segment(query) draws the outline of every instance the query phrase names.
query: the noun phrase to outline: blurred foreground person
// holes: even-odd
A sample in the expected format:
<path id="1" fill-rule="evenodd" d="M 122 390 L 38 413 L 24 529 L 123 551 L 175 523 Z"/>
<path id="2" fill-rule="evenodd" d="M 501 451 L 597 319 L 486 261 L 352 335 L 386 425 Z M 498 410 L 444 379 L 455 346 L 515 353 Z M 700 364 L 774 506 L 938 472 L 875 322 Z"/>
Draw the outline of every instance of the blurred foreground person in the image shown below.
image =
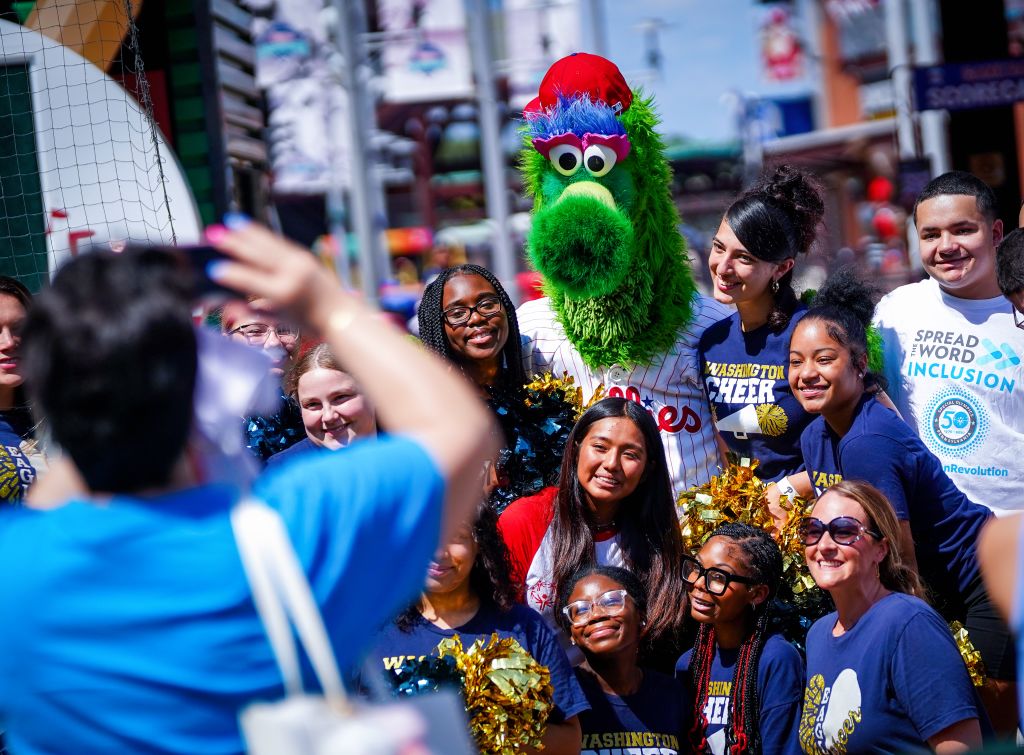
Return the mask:
<path id="1" fill-rule="evenodd" d="M 203 485 L 189 437 L 197 370 L 197 336 L 191 323 L 189 293 L 171 259 L 160 251 L 145 250 L 115 254 L 97 252 L 72 259 L 38 300 L 25 328 L 25 372 L 35 402 L 48 419 L 53 435 L 79 472 L 89 493 L 50 510 L 11 509 L 0 515 L 0 600 L 17 610 L 17 620 L 0 621 L 0 725 L 16 753 L 90 752 L 237 753 L 243 749 L 236 716 L 249 702 L 282 698 L 282 678 L 253 601 L 230 523 L 230 509 L 245 493 L 230 485 Z M 213 227 L 208 238 L 232 259 L 210 268 L 216 281 L 244 294 L 258 295 L 328 342 L 378 406 L 394 436 L 341 454 L 314 454 L 265 474 L 251 493 L 280 513 L 315 595 L 340 666 L 356 662 L 378 627 L 416 593 L 431 555 L 471 514 L 479 493 L 478 468 L 493 452 L 489 415 L 463 383 L 346 293 L 312 256 L 243 219 L 235 219 L 235 230 Z"/>

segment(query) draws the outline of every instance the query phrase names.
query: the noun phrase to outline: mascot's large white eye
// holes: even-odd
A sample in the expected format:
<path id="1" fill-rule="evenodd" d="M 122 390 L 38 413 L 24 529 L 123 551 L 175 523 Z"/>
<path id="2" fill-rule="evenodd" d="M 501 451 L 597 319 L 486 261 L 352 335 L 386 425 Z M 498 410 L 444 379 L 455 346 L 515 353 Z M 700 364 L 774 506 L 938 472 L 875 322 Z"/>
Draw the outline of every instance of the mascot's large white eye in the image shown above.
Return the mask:
<path id="1" fill-rule="evenodd" d="M 616 152 L 609 146 L 602 144 L 591 144 L 587 148 L 584 154 L 584 163 L 588 171 L 595 177 L 602 177 L 608 174 L 616 164 L 617 158 Z"/>
<path id="2" fill-rule="evenodd" d="M 581 150 L 576 146 L 569 144 L 561 144 L 552 148 L 549 154 L 549 158 L 555 169 L 563 176 L 572 176 L 578 171 L 583 161 Z"/>

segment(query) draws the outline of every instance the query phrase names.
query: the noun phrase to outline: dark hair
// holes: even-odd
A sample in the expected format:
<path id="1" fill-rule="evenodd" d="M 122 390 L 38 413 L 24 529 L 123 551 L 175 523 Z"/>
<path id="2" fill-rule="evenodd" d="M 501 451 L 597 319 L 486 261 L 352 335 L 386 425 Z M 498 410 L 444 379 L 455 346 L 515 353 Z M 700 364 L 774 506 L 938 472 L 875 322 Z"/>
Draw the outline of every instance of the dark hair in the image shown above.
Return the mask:
<path id="1" fill-rule="evenodd" d="M 997 202 L 995 194 L 989 186 L 980 179 L 970 173 L 962 171 L 950 171 L 931 180 L 916 198 L 913 208 L 913 218 L 916 225 L 917 219 L 917 209 L 922 202 L 942 195 L 957 195 L 974 196 L 979 212 L 990 222 L 994 222 L 997 217 Z"/>
<path id="2" fill-rule="evenodd" d="M 760 752 L 758 681 L 758 665 L 768 634 L 771 612 L 771 601 L 777 591 L 782 578 L 783 560 L 779 547 L 766 531 L 744 523 L 730 522 L 718 526 L 705 542 L 717 537 L 725 538 L 736 544 L 745 555 L 750 577 L 769 588 L 769 593 L 765 600 L 753 609 L 753 629 L 744 639 L 740 647 L 734 669 L 730 696 L 731 716 L 726 736 L 730 755 Z M 711 667 L 717 642 L 714 625 L 702 623 L 698 631 L 688 670 L 694 695 L 693 702 L 693 722 L 690 732 L 691 743 L 697 753 L 707 751 L 706 731 L 708 723 L 704 711 L 708 696 Z"/>
<path id="3" fill-rule="evenodd" d="M 482 277 L 493 287 L 500 301 L 508 322 L 508 338 L 501 352 L 502 369 L 498 379 L 502 384 L 515 388 L 521 388 L 527 382 L 522 363 L 522 348 L 519 328 L 514 305 L 498 279 L 486 268 L 473 264 L 463 264 L 443 270 L 425 289 L 418 310 L 419 337 L 424 344 L 450 362 L 459 365 L 458 360 L 451 348 L 444 326 L 443 313 L 443 299 L 445 285 L 452 277 L 474 275 Z"/>
<path id="4" fill-rule="evenodd" d="M 318 368 L 333 370 L 340 372 L 346 372 L 337 361 L 329 347 L 326 343 L 319 343 L 306 350 L 287 371 L 282 384 L 285 394 L 297 399 L 298 382 L 304 374 Z"/>
<path id="5" fill-rule="evenodd" d="M 152 248 L 128 249 L 120 254 L 99 250 L 75 257 L 60 269 L 50 285 L 36 298 L 25 324 L 23 353 L 27 388 L 41 417 L 45 417 L 57 442 L 71 457 L 91 491 L 125 493 L 166 485 L 184 450 L 190 428 L 197 363 L 196 338 L 190 314 L 190 283 L 167 253 Z"/>
<path id="6" fill-rule="evenodd" d="M 725 213 L 725 220 L 742 245 L 756 258 L 769 262 L 781 262 L 809 251 L 824 214 L 824 205 L 818 185 L 805 173 L 791 166 L 779 165 L 772 172 L 763 174 L 758 183 L 734 202 Z M 778 289 L 774 295 L 774 305 L 768 319 L 769 328 L 776 333 L 784 331 L 799 303 L 792 286 L 793 269 L 778 279 Z"/>
<path id="7" fill-rule="evenodd" d="M 32 295 L 28 288 L 17 279 L 6 275 L 0 275 L 0 294 L 5 294 L 13 297 L 18 300 L 26 312 L 31 308 L 33 299 Z"/>
<path id="8" fill-rule="evenodd" d="M 1006 235 L 997 249 L 996 260 L 997 279 L 1000 290 L 1004 296 L 1010 296 L 1024 289 L 1024 228 L 1018 228 Z"/>
<path id="9" fill-rule="evenodd" d="M 687 611 L 686 588 L 681 576 L 683 546 L 661 437 L 653 418 L 639 403 L 622 398 L 605 398 L 584 413 L 569 435 L 559 477 L 559 485 L 555 501 L 556 509 L 551 526 L 554 585 L 567 584 L 570 576 L 584 566 L 595 563 L 594 540 L 584 495 L 577 473 L 581 445 L 593 424 L 607 418 L 627 418 L 640 430 L 645 442 L 647 462 L 641 481 L 628 500 L 622 502 L 617 520 L 620 545 L 627 567 L 639 577 L 648 594 L 648 632 L 645 638 L 648 644 L 676 633 L 684 622 Z"/>
<path id="10" fill-rule="evenodd" d="M 879 579 L 883 586 L 892 591 L 911 595 L 927 600 L 926 590 L 916 572 L 906 565 L 906 557 L 901 548 L 901 528 L 895 512 L 890 502 L 880 490 L 867 482 L 852 480 L 844 480 L 827 489 L 823 495 L 830 494 L 840 495 L 858 503 L 864 511 L 868 518 L 864 525 L 879 532 L 888 543 L 888 553 L 879 565 Z"/>
<path id="11" fill-rule="evenodd" d="M 518 590 L 512 580 L 509 554 L 505 543 L 498 530 L 498 515 L 489 505 L 483 504 L 478 508 L 477 516 L 472 529 L 478 551 L 468 579 L 471 589 L 481 602 L 492 606 L 501 612 L 508 612 L 518 600 Z M 411 632 L 421 616 L 418 600 L 413 602 L 395 618 L 395 624 L 403 632 Z"/>
<path id="12" fill-rule="evenodd" d="M 577 584 L 588 577 L 596 575 L 603 576 L 620 584 L 632 599 L 642 620 L 646 618 L 647 610 L 647 591 L 640 579 L 632 572 L 621 567 L 607 565 L 587 564 L 578 570 L 566 580 L 565 584 L 559 584 L 557 588 L 557 603 L 555 609 L 555 617 L 560 626 L 568 632 L 572 627 L 562 611 L 568 603 L 571 595 Z"/>
<path id="13" fill-rule="evenodd" d="M 861 279 L 849 268 L 843 268 L 829 277 L 815 296 L 810 308 L 799 324 L 815 321 L 824 323 L 826 331 L 831 338 L 849 350 L 853 363 L 865 363 L 864 385 L 867 392 L 876 393 L 886 388 L 885 379 L 879 374 L 866 368 L 872 354 L 878 348 L 869 337 L 876 299 L 879 292 L 877 288 Z"/>

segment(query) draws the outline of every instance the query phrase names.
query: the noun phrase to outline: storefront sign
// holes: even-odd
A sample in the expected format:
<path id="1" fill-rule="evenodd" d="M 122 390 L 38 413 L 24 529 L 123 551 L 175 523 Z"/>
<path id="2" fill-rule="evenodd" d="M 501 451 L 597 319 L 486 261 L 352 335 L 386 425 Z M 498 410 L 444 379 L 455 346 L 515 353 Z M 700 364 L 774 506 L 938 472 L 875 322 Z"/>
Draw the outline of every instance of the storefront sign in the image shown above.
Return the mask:
<path id="1" fill-rule="evenodd" d="M 1024 60 L 1004 60 L 989 62 L 941 65 L 915 69 L 915 91 L 918 110 L 944 109 L 949 111 L 1005 106 L 1024 100 Z"/>

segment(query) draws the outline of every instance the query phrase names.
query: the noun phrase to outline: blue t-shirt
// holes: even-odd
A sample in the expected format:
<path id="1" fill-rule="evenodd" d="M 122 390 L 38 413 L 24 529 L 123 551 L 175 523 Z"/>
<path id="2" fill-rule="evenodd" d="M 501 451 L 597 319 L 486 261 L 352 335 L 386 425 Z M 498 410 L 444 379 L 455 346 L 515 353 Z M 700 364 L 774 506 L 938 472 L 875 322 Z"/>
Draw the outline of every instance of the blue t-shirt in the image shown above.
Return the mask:
<path id="1" fill-rule="evenodd" d="M 759 706 L 758 717 L 762 752 L 766 754 L 797 754 L 801 753 L 797 732 L 803 695 L 804 665 L 798 651 L 780 635 L 774 633 L 766 640 L 758 665 L 757 681 Z M 709 690 L 704 712 L 707 723 L 706 735 L 710 749 L 716 755 L 723 755 L 727 752 L 726 735 L 731 713 L 731 694 L 738 649 L 723 649 L 716 646 L 709 676 Z M 676 665 L 676 676 L 689 684 L 692 649 L 682 655 Z"/>
<path id="2" fill-rule="evenodd" d="M 235 487 L 201 486 L 151 498 L 119 497 L 100 503 L 77 500 L 47 511 L 11 507 L 0 510 L 0 601 L 9 610 L 0 625 L 0 724 L 11 751 L 26 755 L 60 752 L 239 753 L 244 749 L 237 723 L 238 712 L 252 701 L 280 699 L 284 692 L 280 672 L 254 605 L 228 516 L 239 494 Z M 340 667 L 359 661 L 375 630 L 418 592 L 438 538 L 445 482 L 423 447 L 408 439 L 391 438 L 375 443 L 363 443 L 344 454 L 311 454 L 264 474 L 253 493 L 279 511 L 317 599 Z"/>
<path id="3" fill-rule="evenodd" d="M 867 481 L 878 488 L 890 501 L 899 519 L 910 523 L 920 572 L 930 586 L 940 594 L 952 600 L 968 595 L 976 584 L 980 574 L 976 556 L 976 540 L 982 526 L 992 514 L 990 510 L 969 500 L 949 479 L 938 460 L 900 417 L 866 393 L 856 408 L 849 432 L 840 439 L 820 416 L 806 429 L 801 439 L 805 463 L 817 494 L 844 479 Z"/>
<path id="4" fill-rule="evenodd" d="M 494 631 L 501 637 L 512 637 L 540 664 L 548 668 L 554 693 L 555 709 L 551 721 L 560 722 L 577 715 L 588 708 L 587 702 L 573 675 L 571 666 L 554 633 L 537 612 L 527 606 L 516 605 L 506 612 L 501 612 L 491 605 L 482 605 L 476 615 L 458 629 L 441 629 L 420 616 L 409 632 L 404 632 L 391 622 L 378 635 L 368 656 L 371 661 L 380 657 L 382 670 L 387 671 L 397 668 L 406 660 L 416 660 L 425 656 L 434 655 L 438 644 L 444 639 L 459 635 L 465 649 L 478 639 L 489 640 Z"/>
<path id="5" fill-rule="evenodd" d="M 833 612 L 814 623 L 807 637 L 807 682 L 804 708 L 800 725 L 800 741 L 806 753 L 844 752 L 903 753 L 916 750 L 928 750 L 927 739 L 961 721 L 979 717 L 975 694 L 964 662 L 943 619 L 921 599 L 894 592 L 878 601 L 841 637 L 831 635 L 838 616 Z"/>
<path id="6" fill-rule="evenodd" d="M 326 450 L 325 448 L 316 444 L 310 439 L 306 437 L 289 447 L 270 456 L 266 461 L 267 469 L 275 467 L 285 461 L 290 460 L 299 455 Z"/>
<path id="7" fill-rule="evenodd" d="M 13 417 L 8 417 L 6 413 L 0 412 L 0 504 L 21 502 L 36 477 L 36 471 L 28 458 L 21 449 L 22 435 L 14 426 Z"/>
<path id="8" fill-rule="evenodd" d="M 656 753 L 660 755 L 674 755 L 689 752 L 687 737 L 690 704 L 682 684 L 671 677 L 649 669 L 643 669 L 643 677 L 639 690 L 634 694 L 621 697 L 604 692 L 591 671 L 577 667 L 575 674 L 591 707 L 580 716 L 582 735 L 581 755 L 604 755 L 608 753 Z"/>
<path id="9" fill-rule="evenodd" d="M 766 325 L 748 332 L 743 332 L 738 312 L 712 325 L 702 334 L 699 344 L 703 382 L 716 419 L 716 426 L 729 448 L 741 456 L 759 459 L 757 475 L 763 480 L 774 481 L 803 469 L 803 460 L 800 450 L 800 434 L 814 417 L 805 411 L 792 394 L 786 376 L 790 336 L 807 309 L 801 304 L 782 333 L 773 333 Z"/>

